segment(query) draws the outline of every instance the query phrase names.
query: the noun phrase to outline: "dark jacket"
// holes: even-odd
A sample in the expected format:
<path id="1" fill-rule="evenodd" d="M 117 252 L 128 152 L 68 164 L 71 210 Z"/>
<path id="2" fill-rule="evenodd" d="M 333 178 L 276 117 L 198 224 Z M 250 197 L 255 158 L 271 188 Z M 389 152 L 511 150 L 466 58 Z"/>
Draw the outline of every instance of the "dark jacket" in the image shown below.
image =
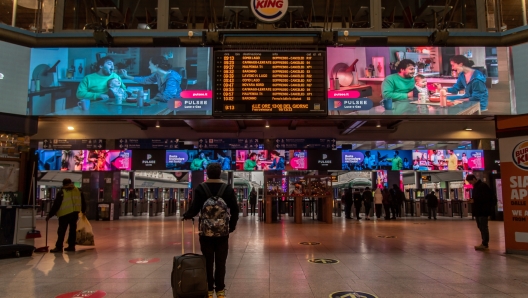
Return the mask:
<path id="1" fill-rule="evenodd" d="M 365 190 L 362 197 L 364 201 L 365 206 L 366 205 L 371 205 L 373 201 L 373 196 L 372 191 L 368 190 Z"/>
<path id="2" fill-rule="evenodd" d="M 222 197 L 225 202 L 230 210 L 230 214 L 229 231 L 232 232 L 235 230 L 239 216 L 239 210 L 237 200 L 233 189 L 229 184 L 223 193 Z M 191 205 L 187 211 L 183 216 L 186 219 L 190 219 L 196 216 L 201 210 L 204 204 L 208 198 L 203 188 L 200 186 L 194 190 L 194 198 L 192 201 Z M 221 180 L 215 179 L 210 179 L 205 182 L 213 195 L 217 194 L 222 184 Z"/>
<path id="3" fill-rule="evenodd" d="M 391 205 L 391 199 L 392 201 L 391 194 L 387 191 L 383 191 L 382 194 L 383 198 L 382 203 L 384 205 Z"/>
<path id="4" fill-rule="evenodd" d="M 345 204 L 347 204 L 351 205 L 353 201 L 353 197 L 352 192 L 351 190 L 346 190 L 344 196 L 343 194 L 343 198 L 342 198 Z"/>
<path id="5" fill-rule="evenodd" d="M 363 198 L 360 192 L 354 192 L 353 196 L 354 204 L 354 205 L 359 206 L 363 205 L 362 204 Z"/>
<path id="6" fill-rule="evenodd" d="M 430 193 L 425 197 L 426 203 L 427 201 L 427 206 L 430 208 L 437 208 L 439 203 L 438 204 L 438 199 L 434 194 Z"/>
<path id="7" fill-rule="evenodd" d="M 257 201 L 257 192 L 255 191 L 251 191 L 249 197 L 249 202 L 251 205 L 255 205 Z"/>
<path id="8" fill-rule="evenodd" d="M 57 194 L 50 211 L 47 217 L 51 218 L 52 217 L 56 215 L 60 208 L 64 197 L 64 193 L 62 188 Z M 86 202 L 82 191 L 80 191 L 81 197 L 81 212 L 84 213 L 86 212 Z M 73 184 L 72 187 L 74 188 Z M 69 186 L 64 186 L 67 187 Z"/>
<path id="9" fill-rule="evenodd" d="M 472 197 L 473 201 L 473 209 L 472 207 L 474 217 L 486 217 L 491 215 L 492 207 L 492 203 L 493 199 L 492 198 L 493 194 L 489 186 L 485 183 L 479 180 L 473 185 Z"/>

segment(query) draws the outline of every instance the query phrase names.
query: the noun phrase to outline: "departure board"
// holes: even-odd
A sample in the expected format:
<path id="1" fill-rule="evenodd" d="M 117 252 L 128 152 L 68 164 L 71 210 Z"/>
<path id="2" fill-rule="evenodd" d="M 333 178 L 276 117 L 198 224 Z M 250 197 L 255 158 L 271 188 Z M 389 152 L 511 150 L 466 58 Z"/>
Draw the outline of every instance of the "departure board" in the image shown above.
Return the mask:
<path id="1" fill-rule="evenodd" d="M 215 87 L 213 107 L 215 115 L 269 115 L 273 114 L 282 115 L 303 115 L 326 116 L 327 112 L 327 101 L 325 89 L 325 53 L 317 51 L 303 52 L 286 52 L 220 51 L 215 53 Z"/>

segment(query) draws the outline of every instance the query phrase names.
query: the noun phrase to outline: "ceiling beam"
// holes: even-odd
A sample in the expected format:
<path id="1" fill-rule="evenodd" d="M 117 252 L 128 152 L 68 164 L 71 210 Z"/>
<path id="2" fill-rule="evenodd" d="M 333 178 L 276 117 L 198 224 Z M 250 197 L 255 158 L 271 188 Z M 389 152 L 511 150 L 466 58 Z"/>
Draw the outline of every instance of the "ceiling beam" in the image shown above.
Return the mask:
<path id="1" fill-rule="evenodd" d="M 340 124 L 340 128 L 343 127 L 344 129 L 342 133 L 340 134 L 344 135 L 349 134 L 356 130 L 360 127 L 364 125 L 367 122 L 365 121 L 359 120 L 351 123 L 349 122 L 345 124 L 344 122 L 342 127 Z"/>
<path id="2" fill-rule="evenodd" d="M 246 124 L 245 124 L 244 120 L 238 120 L 236 121 L 238 126 L 239 130 L 243 130 L 247 128 Z"/>
<path id="3" fill-rule="evenodd" d="M 145 125 L 137 120 L 129 119 L 126 120 L 126 121 L 138 127 L 142 130 L 147 130 L 148 128 L 149 127 Z"/>
<path id="4" fill-rule="evenodd" d="M 396 128 L 406 120 L 398 120 L 393 122 L 388 125 L 387 124 L 387 129 L 394 129 Z"/>

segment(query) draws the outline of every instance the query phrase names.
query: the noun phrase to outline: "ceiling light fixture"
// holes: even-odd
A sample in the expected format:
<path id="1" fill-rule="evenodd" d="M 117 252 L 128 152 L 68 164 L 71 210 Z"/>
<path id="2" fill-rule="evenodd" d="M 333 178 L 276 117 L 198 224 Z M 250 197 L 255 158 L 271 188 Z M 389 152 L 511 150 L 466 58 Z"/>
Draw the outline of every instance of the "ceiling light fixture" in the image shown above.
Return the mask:
<path id="1" fill-rule="evenodd" d="M 267 120 L 265 126 L 267 128 L 271 127 L 270 126 Z"/>
<path id="2" fill-rule="evenodd" d="M 159 121 L 156 121 L 156 128 L 160 128 L 160 124 Z"/>
<path id="3" fill-rule="evenodd" d="M 466 127 L 465 130 L 468 131 L 472 131 L 473 129 L 469 127 Z"/>
<path id="4" fill-rule="evenodd" d="M 67 128 L 68 130 L 73 131 L 74 129 L 74 127 L 72 126 L 68 126 Z"/>
<path id="5" fill-rule="evenodd" d="M 381 126 L 381 124 L 379 120 L 376 125 L 377 128 L 380 128 Z"/>

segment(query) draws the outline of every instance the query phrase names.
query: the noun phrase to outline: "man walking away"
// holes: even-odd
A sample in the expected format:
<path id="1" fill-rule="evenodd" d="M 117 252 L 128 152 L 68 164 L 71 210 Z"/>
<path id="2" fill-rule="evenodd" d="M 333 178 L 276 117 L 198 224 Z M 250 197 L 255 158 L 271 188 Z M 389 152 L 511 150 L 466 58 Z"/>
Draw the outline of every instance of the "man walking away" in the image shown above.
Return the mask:
<path id="1" fill-rule="evenodd" d="M 355 210 L 356 218 L 358 221 L 363 218 L 360 217 L 360 210 L 362 206 L 363 197 L 362 196 L 359 189 L 355 189 L 355 191 L 353 195 L 354 204 Z"/>
<path id="2" fill-rule="evenodd" d="M 52 208 L 46 218 L 47 221 L 56 214 L 59 220 L 59 224 L 57 232 L 58 236 L 55 248 L 49 251 L 53 253 L 63 253 L 63 246 L 66 231 L 69 225 L 68 241 L 68 247 L 64 249 L 64 251 L 75 252 L 76 236 L 76 231 L 79 211 L 85 213 L 86 209 L 86 204 L 82 192 L 72 184 L 71 179 L 64 179 L 62 183 L 63 185 L 62 189 L 58 192 Z"/>
<path id="3" fill-rule="evenodd" d="M 489 237 L 488 220 L 488 216 L 490 216 L 493 203 L 493 195 L 490 187 L 479 179 L 477 179 L 475 175 L 471 174 L 466 176 L 466 181 L 473 185 L 472 197 L 469 203 L 473 203 L 473 214 L 476 220 L 478 229 L 480 230 L 482 239 L 482 244 L 475 246 L 475 250 L 488 250 Z"/>
<path id="4" fill-rule="evenodd" d="M 372 192 L 369 187 L 366 187 L 363 193 L 363 197 L 365 209 L 365 214 L 366 220 L 370 220 L 369 216 L 373 201 L 373 196 Z"/>
<path id="5" fill-rule="evenodd" d="M 257 193 L 254 186 L 254 188 L 251 190 L 249 198 L 250 210 L 251 215 L 255 215 L 255 208 L 257 201 Z"/>
<path id="6" fill-rule="evenodd" d="M 401 212 L 405 196 L 403 192 L 399 187 L 397 184 L 393 184 L 394 194 L 394 200 L 393 202 L 395 210 L 395 216 L 393 217 L 401 217 Z"/>
<path id="7" fill-rule="evenodd" d="M 386 187 L 384 190 L 383 188 L 382 194 L 383 198 L 382 203 L 384 207 L 385 213 L 385 220 L 390 220 L 391 204 L 391 195 L 388 189 Z"/>
<path id="8" fill-rule="evenodd" d="M 383 197 L 381 190 L 378 188 L 376 188 L 374 193 L 374 197 L 375 211 L 377 219 L 380 219 L 382 215 Z"/>
<path id="9" fill-rule="evenodd" d="M 221 165 L 217 163 L 210 163 L 207 167 L 207 174 L 208 180 L 196 187 L 194 199 L 188 211 L 183 215 L 184 219 L 191 219 L 200 212 L 200 244 L 202 253 L 206 259 L 206 266 L 208 286 L 208 298 L 212 298 L 216 289 L 217 298 L 225 298 L 225 284 L 226 262 L 228 254 L 228 244 L 229 234 L 235 230 L 239 215 L 239 210 L 235 194 L 233 188 L 220 180 L 221 170 Z"/>
<path id="10" fill-rule="evenodd" d="M 352 219 L 351 214 L 352 205 L 353 199 L 352 189 L 350 188 L 348 188 L 342 197 L 342 201 L 344 202 L 345 208 L 345 218 L 348 219 Z"/>
<path id="11" fill-rule="evenodd" d="M 437 211 L 438 205 L 439 203 L 434 191 L 431 191 L 425 198 L 428 208 L 428 219 L 434 218 L 434 220 L 437 220 Z"/>

